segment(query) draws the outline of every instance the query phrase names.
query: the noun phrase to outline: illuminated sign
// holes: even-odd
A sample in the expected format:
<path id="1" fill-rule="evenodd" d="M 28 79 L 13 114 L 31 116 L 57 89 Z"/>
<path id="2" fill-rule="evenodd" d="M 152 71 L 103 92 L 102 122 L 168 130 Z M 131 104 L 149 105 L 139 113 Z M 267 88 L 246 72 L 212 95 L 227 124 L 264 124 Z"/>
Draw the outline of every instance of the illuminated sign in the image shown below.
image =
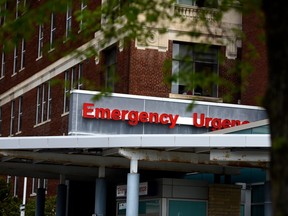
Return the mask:
<path id="1" fill-rule="evenodd" d="M 139 123 L 152 123 L 165 125 L 169 125 L 169 128 L 174 128 L 176 124 L 181 124 L 179 120 L 179 115 L 170 114 L 166 113 L 149 112 L 143 111 L 127 110 L 123 110 L 115 109 L 111 110 L 108 108 L 102 108 L 94 107 L 94 103 L 83 103 L 82 114 L 83 118 L 94 119 L 104 119 L 118 121 L 128 121 L 128 124 L 134 126 Z M 249 121 L 245 121 L 235 120 L 216 118 L 206 117 L 203 113 L 199 115 L 199 119 L 197 113 L 193 113 L 193 117 L 191 123 L 193 125 L 196 127 L 205 127 L 207 128 L 212 127 L 212 130 L 217 130 L 221 129 L 249 123 Z"/>

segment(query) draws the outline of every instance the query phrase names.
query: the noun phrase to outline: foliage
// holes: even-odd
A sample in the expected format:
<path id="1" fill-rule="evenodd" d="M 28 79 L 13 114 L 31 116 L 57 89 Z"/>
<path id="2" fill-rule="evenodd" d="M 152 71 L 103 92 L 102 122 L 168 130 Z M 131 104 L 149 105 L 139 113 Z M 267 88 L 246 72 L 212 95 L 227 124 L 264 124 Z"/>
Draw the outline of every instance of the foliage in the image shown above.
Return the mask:
<path id="1" fill-rule="evenodd" d="M 21 200 L 16 197 L 13 197 L 12 193 L 11 195 L 11 185 L 6 183 L 6 181 L 2 178 L 0 178 L 0 216 L 19 216 L 20 212 L 19 209 L 21 202 Z"/>
<path id="2" fill-rule="evenodd" d="M 18 198 L 13 196 L 11 193 L 11 185 L 6 183 L 6 181 L 2 178 L 0 178 L 0 216 L 19 216 L 20 212 L 20 205 L 22 204 L 22 200 Z M 45 215 L 48 216 L 55 216 L 56 214 L 56 196 L 50 196 L 45 198 Z M 26 204 L 25 207 L 25 215 L 28 216 L 35 216 L 36 208 L 36 197 L 33 197 L 28 199 Z"/>
<path id="3" fill-rule="evenodd" d="M 44 215 L 47 216 L 55 216 L 56 214 L 56 196 L 50 196 L 45 198 L 45 206 Z M 36 201 L 37 201 L 36 197 L 32 197 L 34 198 L 30 198 L 27 202 L 25 210 L 25 216 L 35 216 L 36 208 Z"/>

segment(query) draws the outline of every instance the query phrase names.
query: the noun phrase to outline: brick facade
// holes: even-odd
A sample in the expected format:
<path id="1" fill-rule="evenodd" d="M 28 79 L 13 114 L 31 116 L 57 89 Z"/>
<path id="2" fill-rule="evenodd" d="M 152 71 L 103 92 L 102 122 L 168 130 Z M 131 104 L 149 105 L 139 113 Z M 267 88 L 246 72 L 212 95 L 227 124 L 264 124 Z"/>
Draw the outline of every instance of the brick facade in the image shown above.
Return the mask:
<path id="1" fill-rule="evenodd" d="M 163 69 L 165 61 L 171 61 L 172 57 L 172 49 L 173 41 L 169 40 L 168 51 L 159 51 L 156 49 L 138 49 L 135 45 L 135 41 L 125 43 L 123 50 L 119 50 L 117 42 L 117 72 L 119 81 L 115 86 L 115 92 L 120 93 L 161 97 L 168 97 L 171 92 L 171 88 L 170 84 L 165 82 L 165 76 L 168 71 Z M 19 101 L 19 97 L 15 97 L 14 120 L 14 131 L 10 135 L 11 101 L 2 105 L 2 127 L 0 133 L 2 137 L 13 136 L 58 136 L 67 135 L 68 131 L 68 123 L 69 113 L 64 113 L 64 70 L 61 73 L 52 79 L 51 90 L 51 119 L 40 124 L 36 124 L 37 97 L 37 88 L 34 88 L 21 95 L 23 99 L 22 126 L 21 131 L 16 131 L 18 123 Z M 13 75 L 13 64 L 14 58 L 12 49 L 5 55 L 5 76 L 0 79 L 0 95 L 6 92 L 36 74 L 61 58 L 70 51 L 78 47 L 93 38 L 93 33 L 82 41 L 62 41 L 65 31 L 65 13 L 56 16 L 56 38 L 61 39 L 60 46 L 53 50 L 48 49 L 50 29 L 49 24 L 44 25 L 44 44 L 43 57 L 37 58 L 38 27 L 36 27 L 30 40 L 26 42 L 25 59 L 25 66 L 21 71 L 17 70 L 15 75 Z M 266 53 L 265 47 L 257 39 L 257 35 L 260 30 L 253 27 L 258 24 L 258 20 L 245 16 L 243 18 L 243 28 L 247 35 L 248 40 L 243 42 L 243 48 L 238 50 L 238 56 L 236 60 L 228 59 L 224 57 L 224 63 L 219 68 L 219 76 L 231 82 L 231 86 L 235 86 L 239 87 L 244 84 L 239 71 L 231 71 L 238 61 L 247 59 L 244 54 L 248 51 L 248 43 L 253 43 L 259 52 L 259 58 L 252 62 L 255 69 L 255 73 L 249 75 L 247 90 L 243 92 L 237 91 L 229 99 L 225 99 L 227 94 L 232 92 L 229 86 L 221 86 L 218 90 L 220 99 L 223 96 L 224 102 L 239 103 L 243 104 L 256 105 L 258 97 L 264 96 L 268 78 L 267 74 Z M 238 187 L 223 185 L 211 185 L 209 189 L 209 216 L 223 215 L 227 215 L 231 216 L 240 214 L 240 190 Z M 98 64 L 93 56 L 81 62 L 83 66 L 83 88 L 89 90 L 101 90 L 105 85 L 104 56 L 103 51 L 100 54 L 100 60 Z M 56 182 L 59 180 L 55 180 L 49 188 L 48 195 L 56 193 Z M 72 22 L 72 29 L 78 35 L 79 23 L 74 19 Z M 100 5 L 101 1 L 97 0 L 89 6 L 96 7 Z M 20 58 L 21 46 L 19 45 L 17 50 L 19 62 Z M 223 56 L 225 56 L 225 47 L 221 47 L 220 51 Z M 31 190 L 31 180 L 29 177 L 28 184 L 28 190 Z M 37 7 L 38 1 L 33 2 L 32 7 Z M 19 185 L 23 185 L 23 179 L 21 176 Z M 78 9 L 80 6 L 80 1 L 76 2 Z M 76 65 L 72 65 L 69 70 Z M 21 197 L 21 193 L 17 196 Z"/>
<path id="2" fill-rule="evenodd" d="M 214 184 L 209 186 L 208 210 L 208 216 L 239 216 L 240 214 L 240 205 L 241 189 L 239 186 L 231 185 Z"/>

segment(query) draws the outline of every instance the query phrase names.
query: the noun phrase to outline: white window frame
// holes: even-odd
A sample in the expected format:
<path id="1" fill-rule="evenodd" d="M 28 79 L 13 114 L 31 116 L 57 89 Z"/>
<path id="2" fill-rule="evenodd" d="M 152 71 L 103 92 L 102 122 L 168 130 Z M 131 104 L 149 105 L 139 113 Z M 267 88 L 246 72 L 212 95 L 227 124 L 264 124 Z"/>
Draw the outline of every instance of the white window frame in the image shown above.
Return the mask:
<path id="1" fill-rule="evenodd" d="M 7 9 L 7 2 L 6 0 L 3 6 L 5 7 L 0 7 L 0 13 L 2 11 L 6 11 Z M 2 17 L 0 17 L 0 25 L 3 25 L 5 23 L 6 19 L 6 15 Z"/>
<path id="2" fill-rule="evenodd" d="M 36 110 L 36 125 L 40 123 L 39 119 L 39 115 L 42 113 L 40 113 L 41 107 L 41 86 L 38 86 L 37 89 L 37 95 Z"/>
<path id="3" fill-rule="evenodd" d="M 78 69 L 78 76 L 77 85 L 77 89 L 80 89 L 78 90 L 82 89 L 83 85 L 82 79 L 83 73 L 83 65 L 84 64 L 80 63 Z"/>
<path id="4" fill-rule="evenodd" d="M 26 46 L 24 38 L 22 40 L 21 47 L 21 51 L 20 66 L 20 70 L 26 69 L 25 68 L 25 58 Z"/>
<path id="5" fill-rule="evenodd" d="M 13 195 L 14 197 L 18 197 L 18 188 L 19 178 L 20 177 L 16 176 L 14 178 L 14 184 Z"/>
<path id="6" fill-rule="evenodd" d="M 81 16 L 83 12 L 87 7 L 87 1 L 86 0 L 82 0 L 81 3 L 80 9 L 81 11 Z M 79 25 L 79 31 L 80 33 L 83 29 L 83 21 L 81 18 Z"/>
<path id="7" fill-rule="evenodd" d="M 68 70 L 66 70 L 65 73 L 65 77 L 64 92 L 64 102 L 63 113 L 68 113 L 69 111 L 69 107 L 68 103 L 69 99 L 68 96 L 69 98 L 69 94 L 71 87 L 72 86 L 67 86 L 68 84 L 71 85 L 70 71 Z"/>
<path id="8" fill-rule="evenodd" d="M 15 18 L 18 19 L 19 17 L 19 10 L 20 0 L 16 0 L 15 14 Z"/>
<path id="9" fill-rule="evenodd" d="M 6 178 L 6 182 L 8 185 L 11 181 L 11 176 L 9 174 Z"/>
<path id="10" fill-rule="evenodd" d="M 36 196 L 37 195 L 38 183 L 39 185 L 38 180 L 37 178 L 36 178 L 32 178 L 31 191 L 30 197 L 31 196 Z"/>
<path id="11" fill-rule="evenodd" d="M 46 112 L 47 118 L 45 119 L 50 120 L 51 118 L 51 105 L 52 101 L 51 92 L 51 87 L 50 82 L 48 82 L 47 93 L 47 114 Z"/>
<path id="12" fill-rule="evenodd" d="M 180 65 L 178 64 L 185 62 L 185 61 L 190 62 L 193 73 L 195 73 L 196 64 L 202 63 L 205 64 L 205 62 L 195 59 L 195 55 L 200 54 L 194 51 L 194 46 L 197 46 L 197 44 L 193 44 L 177 42 L 173 42 L 172 61 L 172 74 L 178 74 L 180 69 Z M 185 45 L 185 46 L 189 47 L 189 51 L 193 53 L 191 56 L 191 60 L 189 55 L 189 61 L 187 61 L 187 56 L 182 60 L 180 56 L 181 56 L 180 51 L 180 47 L 181 45 Z M 196 96 L 213 97 L 218 98 L 219 96 L 218 85 L 215 86 L 217 87 L 212 87 L 212 94 L 214 93 L 215 95 L 208 96 L 204 95 L 199 95 L 197 91 L 195 91 L 196 87 L 195 88 L 191 90 L 191 95 Z M 177 80 L 172 82 L 171 93 L 176 94 L 189 94 L 186 92 L 182 93 L 181 91 L 180 93 L 179 87 L 182 85 L 179 80 Z M 209 62 L 208 64 L 214 66 L 215 68 L 214 72 L 219 76 L 219 63 L 218 59 L 219 51 L 219 47 L 215 58 L 217 62 L 218 63 L 213 63 Z M 176 51 L 175 53 L 173 52 Z"/>
<path id="13" fill-rule="evenodd" d="M 43 49 L 44 43 L 43 45 L 44 40 L 43 42 L 44 38 L 44 25 L 42 24 L 40 24 L 38 28 L 38 48 L 37 55 L 37 59 L 41 58 L 43 54 Z"/>
<path id="14" fill-rule="evenodd" d="M 56 26 L 55 13 L 52 12 L 51 14 L 50 21 L 50 50 L 52 50 L 56 47 L 54 47 L 55 38 L 56 30 Z"/>
<path id="15" fill-rule="evenodd" d="M 50 82 L 46 82 L 39 86 L 38 85 L 37 92 L 36 111 L 36 119 L 35 124 L 37 125 L 45 122 L 50 120 L 51 118 L 51 102 L 52 100 L 51 95 L 51 91 Z"/>
<path id="16" fill-rule="evenodd" d="M 14 134 L 15 120 L 15 100 L 12 100 L 11 103 L 11 108 L 10 113 L 11 111 L 10 116 L 10 135 L 12 136 Z"/>
<path id="17" fill-rule="evenodd" d="M 14 76 L 17 72 L 17 65 L 18 61 L 17 63 L 18 59 L 18 47 L 16 46 L 14 47 L 13 60 L 13 71 L 12 76 Z"/>
<path id="18" fill-rule="evenodd" d="M 21 132 L 22 128 L 22 124 L 23 108 L 23 98 L 24 97 L 20 96 L 18 102 L 18 116 L 17 129 L 17 133 Z"/>
<path id="19" fill-rule="evenodd" d="M 46 91 L 45 93 L 46 89 L 46 86 L 44 82 L 42 85 L 42 96 L 41 103 L 42 101 L 41 110 L 41 122 L 44 122 L 44 114 L 47 104 L 46 99 L 45 95 L 46 97 Z"/>
<path id="20" fill-rule="evenodd" d="M 70 90 L 75 89 L 81 89 L 83 85 L 82 81 L 83 69 L 83 64 L 79 62 L 78 66 L 76 66 L 73 67 L 65 71 L 65 84 L 64 91 L 63 114 L 68 113 L 69 111 L 69 98 Z M 78 67 L 78 71 L 77 72 L 77 67 Z"/>
<path id="21" fill-rule="evenodd" d="M 71 7 L 67 5 L 66 16 L 66 27 L 65 36 L 67 40 L 69 37 L 70 32 L 71 34 L 72 26 L 72 9 Z"/>
<path id="22" fill-rule="evenodd" d="M 0 78 L 3 78 L 5 75 L 5 68 L 6 70 L 5 65 L 5 58 L 4 45 L 2 49 L 1 62 L 1 71 Z"/>

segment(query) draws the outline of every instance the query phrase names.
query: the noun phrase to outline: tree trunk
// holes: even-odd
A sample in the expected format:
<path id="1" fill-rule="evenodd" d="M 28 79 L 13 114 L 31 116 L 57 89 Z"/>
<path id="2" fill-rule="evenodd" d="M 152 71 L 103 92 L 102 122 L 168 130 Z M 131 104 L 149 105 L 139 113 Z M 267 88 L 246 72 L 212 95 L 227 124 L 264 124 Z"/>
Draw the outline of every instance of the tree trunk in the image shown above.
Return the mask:
<path id="1" fill-rule="evenodd" d="M 271 155 L 271 164 L 270 171 L 272 190 L 272 195 L 273 215 L 276 216 L 288 215 L 288 112 L 287 105 L 288 107 L 288 4 L 284 1 L 279 1 L 263 0 L 263 9 L 266 20 L 265 28 L 266 32 L 267 49 L 268 57 L 268 68 L 269 74 L 268 87 L 264 103 L 264 105 L 267 110 L 270 122 L 270 126 L 272 142 Z"/>

